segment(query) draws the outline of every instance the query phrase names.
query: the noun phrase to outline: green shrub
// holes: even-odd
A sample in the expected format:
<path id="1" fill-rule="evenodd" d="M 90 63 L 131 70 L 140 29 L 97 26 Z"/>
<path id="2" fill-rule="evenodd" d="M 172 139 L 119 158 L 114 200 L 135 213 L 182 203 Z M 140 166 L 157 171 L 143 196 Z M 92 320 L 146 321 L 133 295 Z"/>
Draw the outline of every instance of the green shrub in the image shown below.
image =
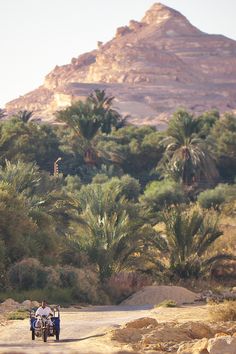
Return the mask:
<path id="1" fill-rule="evenodd" d="M 68 193 L 72 193 L 73 194 L 79 191 L 82 185 L 80 177 L 77 175 L 73 176 L 69 175 L 66 178 L 65 176 L 65 181 L 64 179 L 66 185 L 65 186 L 63 189 Z"/>
<path id="2" fill-rule="evenodd" d="M 155 306 L 158 307 L 166 307 L 170 308 L 177 307 L 177 303 L 173 300 L 165 300 L 163 301 L 157 305 Z"/>
<path id="3" fill-rule="evenodd" d="M 107 303 L 107 298 L 101 288 L 100 281 L 99 277 L 97 272 L 92 269 L 88 267 L 84 268 L 77 268 L 70 266 L 66 266 L 62 267 L 58 266 L 54 268 L 50 267 L 47 268 L 48 275 L 48 279 L 46 287 L 54 292 L 58 288 L 69 289 L 72 297 L 74 301 L 86 303 L 98 304 Z"/>
<path id="4" fill-rule="evenodd" d="M 23 320 L 29 317 L 29 312 L 25 310 L 15 310 L 17 311 L 13 311 L 9 313 L 8 312 L 7 319 L 8 320 Z"/>
<path id="5" fill-rule="evenodd" d="M 124 196 L 127 200 L 130 200 L 137 201 L 138 199 L 141 187 L 139 181 L 129 175 L 124 175 L 120 178 L 116 177 L 114 177 L 105 184 L 112 190 L 118 188 L 120 189 L 120 195 Z"/>
<path id="6" fill-rule="evenodd" d="M 180 184 L 170 180 L 164 180 L 162 181 L 156 181 L 149 183 L 145 190 L 144 194 L 141 198 L 141 202 L 142 202 L 147 206 L 151 208 L 155 211 L 159 211 L 168 206 L 178 204 L 184 202 L 185 200 L 184 192 Z"/>
<path id="7" fill-rule="evenodd" d="M 93 177 L 92 182 L 93 183 L 98 184 L 102 184 L 108 182 L 109 178 L 106 174 L 102 173 L 99 173 Z"/>
<path id="8" fill-rule="evenodd" d="M 62 306 L 67 306 L 73 304 L 77 300 L 73 297 L 72 293 L 72 289 L 67 289 L 56 288 L 52 289 L 44 289 L 22 290 L 14 290 L 3 292 L 0 293 L 0 301 L 2 302 L 8 298 L 10 297 L 16 301 L 21 302 L 22 302 L 26 299 L 31 299 L 39 302 L 39 303 L 43 300 L 41 299 L 46 299 L 49 304 L 59 304 Z"/>
<path id="9" fill-rule="evenodd" d="M 47 273 L 46 271 L 37 259 L 32 258 L 28 258 L 21 261 L 11 266 L 9 270 L 7 275 L 9 283 L 12 288 L 21 290 L 25 290 L 43 287 L 46 283 L 47 279 Z"/>
<path id="10" fill-rule="evenodd" d="M 60 279 L 61 286 L 64 288 L 68 288 L 72 287 L 76 285 L 78 281 L 77 271 L 74 267 L 74 269 L 71 267 L 66 267 L 62 268 L 58 268 L 59 275 Z"/>
<path id="11" fill-rule="evenodd" d="M 219 209 L 220 205 L 227 201 L 228 201 L 234 196 L 235 198 L 236 194 L 236 190 L 235 186 L 231 186 L 227 184 L 220 184 L 213 189 L 204 190 L 206 191 L 200 193 L 198 197 L 198 201 L 199 205 L 203 208 L 210 209 L 210 208 Z"/>

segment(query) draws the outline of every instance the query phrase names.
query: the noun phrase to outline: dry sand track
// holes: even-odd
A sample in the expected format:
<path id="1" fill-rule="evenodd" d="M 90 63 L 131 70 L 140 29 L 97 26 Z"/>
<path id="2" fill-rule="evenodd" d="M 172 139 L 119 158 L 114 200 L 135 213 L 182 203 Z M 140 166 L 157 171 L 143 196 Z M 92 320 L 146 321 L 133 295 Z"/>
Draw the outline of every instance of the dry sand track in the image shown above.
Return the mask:
<path id="1" fill-rule="evenodd" d="M 134 319 L 145 316 L 150 315 L 150 306 L 101 306 L 85 308 L 80 310 L 76 309 L 64 309 L 61 313 L 61 328 L 60 341 L 56 342 L 53 337 L 49 338 L 47 343 L 44 343 L 40 337 L 33 341 L 31 339 L 31 333 L 29 330 L 29 320 L 17 321 L 13 321 L 7 326 L 0 328 L 0 353 L 19 353 L 36 354 L 57 353 L 70 354 L 78 353 L 82 354 L 103 353 L 114 353 L 118 350 L 109 346 L 107 348 L 105 343 L 95 339 L 101 339 L 108 330 L 108 328 L 114 327 Z"/>
<path id="2" fill-rule="evenodd" d="M 111 341 L 109 337 L 104 335 L 113 329 L 132 320 L 143 317 L 153 317 L 159 322 L 163 322 L 176 321 L 180 323 L 188 321 L 208 321 L 208 313 L 207 306 L 203 305 L 186 306 L 174 308 L 154 308 L 150 305 L 142 306 L 124 306 L 106 306 L 90 307 L 82 309 L 63 309 L 61 313 L 61 328 L 60 341 L 56 342 L 53 337 L 49 338 L 48 342 L 44 343 L 40 337 L 33 341 L 31 339 L 31 333 L 29 330 L 29 320 L 19 321 L 11 321 L 9 325 L 0 327 L 0 353 L 23 354 L 49 354 L 53 353 L 68 354 L 73 354 L 77 353 L 82 354 L 121 354 L 128 353 L 127 348 L 123 352 L 124 346 L 115 341 Z"/>

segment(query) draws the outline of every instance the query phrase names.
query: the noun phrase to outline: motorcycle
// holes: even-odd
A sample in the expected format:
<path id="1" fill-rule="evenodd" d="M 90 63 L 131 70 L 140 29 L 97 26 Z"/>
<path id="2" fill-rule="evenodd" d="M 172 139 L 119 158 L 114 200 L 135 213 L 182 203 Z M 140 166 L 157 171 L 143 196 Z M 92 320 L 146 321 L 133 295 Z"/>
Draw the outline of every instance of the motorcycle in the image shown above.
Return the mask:
<path id="1" fill-rule="evenodd" d="M 38 316 L 38 318 L 35 317 L 35 312 L 32 310 L 30 313 L 30 328 L 32 335 L 32 340 L 35 340 L 35 337 L 42 337 L 43 341 L 46 342 L 49 336 L 56 336 L 56 340 L 59 340 L 60 328 L 60 307 L 58 306 L 57 308 L 53 310 L 55 315 L 51 316 Z M 57 311 L 57 315 L 56 317 L 56 313 Z"/>

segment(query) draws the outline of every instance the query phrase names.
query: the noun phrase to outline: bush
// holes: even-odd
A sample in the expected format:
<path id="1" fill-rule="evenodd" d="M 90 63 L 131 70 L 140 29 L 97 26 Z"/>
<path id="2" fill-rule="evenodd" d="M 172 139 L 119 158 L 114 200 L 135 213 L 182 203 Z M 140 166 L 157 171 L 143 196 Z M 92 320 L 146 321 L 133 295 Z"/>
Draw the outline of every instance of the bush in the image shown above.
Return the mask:
<path id="1" fill-rule="evenodd" d="M 163 301 L 157 305 L 155 306 L 158 307 L 166 307 L 170 308 L 177 307 L 177 303 L 173 300 L 165 300 Z"/>
<path id="2" fill-rule="evenodd" d="M 60 266 L 43 268 L 39 261 L 33 258 L 29 258 L 13 265 L 8 272 L 8 282 L 11 288 L 18 290 L 16 291 L 39 289 L 28 298 L 33 298 L 41 301 L 44 297 L 41 293 L 45 294 L 48 300 L 65 303 L 69 303 L 77 301 L 85 303 L 98 304 L 103 304 L 110 301 L 101 288 L 99 277 L 97 272 L 90 268 L 81 268 L 81 269 L 70 266 Z M 57 292 L 59 288 L 61 291 Z"/>
<path id="3" fill-rule="evenodd" d="M 37 288 L 44 287 L 47 281 L 47 273 L 46 271 L 37 259 L 32 258 L 28 258 L 21 261 L 11 266 L 7 274 L 8 281 L 10 286 L 14 289 L 25 290 Z"/>
<path id="4" fill-rule="evenodd" d="M 66 186 L 64 188 L 65 191 L 73 194 L 79 191 L 82 185 L 80 177 L 76 175 L 74 176 L 68 175 L 65 179 Z"/>
<path id="5" fill-rule="evenodd" d="M 107 292 L 112 302 L 118 304 L 139 290 L 145 286 L 150 285 L 151 285 L 152 281 L 147 276 L 132 272 L 120 272 L 120 273 L 112 275 L 108 280 L 105 286 Z"/>
<path id="6" fill-rule="evenodd" d="M 109 181 L 109 177 L 105 174 L 104 173 L 100 173 L 96 175 L 95 175 L 92 180 L 92 183 L 97 184 L 101 184 L 105 183 Z"/>
<path id="7" fill-rule="evenodd" d="M 62 288 L 68 288 L 72 287 L 76 285 L 78 281 L 77 270 L 72 267 L 68 267 L 64 268 L 58 268 L 60 282 Z"/>
<path id="8" fill-rule="evenodd" d="M 78 280 L 77 271 L 78 269 L 74 267 L 70 266 L 66 266 L 60 267 L 62 266 L 58 266 L 54 267 L 48 267 L 46 268 L 48 275 L 47 281 L 44 286 L 50 289 L 59 288 L 71 288 L 77 285 Z"/>
<path id="9" fill-rule="evenodd" d="M 64 243 L 64 248 L 60 254 L 59 252 L 58 259 L 58 263 L 64 266 L 72 266 L 77 268 L 81 268 L 87 266 L 89 263 L 89 257 L 87 253 L 86 253 L 84 249 L 83 251 L 81 246 L 73 240 L 68 240 L 67 238 Z"/>
<path id="10" fill-rule="evenodd" d="M 58 266 L 54 268 L 50 267 L 47 268 L 48 276 L 48 280 L 46 286 L 54 292 L 58 288 L 70 289 L 72 300 L 85 303 L 98 304 L 106 303 L 107 299 L 100 287 L 100 283 L 98 275 L 99 274 L 92 269 L 88 268 L 77 268 L 70 266 L 66 266 L 62 267 Z"/>
<path id="11" fill-rule="evenodd" d="M 210 208 L 219 209 L 220 205 L 229 200 L 234 196 L 235 198 L 236 194 L 236 187 L 225 184 L 219 184 L 216 188 L 212 189 L 205 190 L 205 191 L 200 193 L 198 197 L 198 201 L 199 205 L 203 208 L 210 209 Z"/>
<path id="12" fill-rule="evenodd" d="M 85 269 L 77 269 L 77 283 L 74 287 L 72 292 L 73 296 L 77 301 L 82 302 L 94 304 L 104 304 L 109 303 L 109 299 L 108 298 L 102 289 L 100 283 L 99 274 L 92 269 L 88 268 L 83 268 Z"/>
<path id="13" fill-rule="evenodd" d="M 213 304 L 209 305 L 208 309 L 209 313 L 210 316 L 213 321 L 235 321 L 236 319 L 236 301 L 224 301 L 223 303 L 217 304 Z"/>
<path id="14" fill-rule="evenodd" d="M 10 312 L 7 316 L 7 320 L 23 320 L 29 317 L 29 312 L 25 310 L 18 310 Z"/>
<path id="15" fill-rule="evenodd" d="M 121 194 L 121 196 L 123 196 L 128 200 L 137 201 L 138 199 L 141 187 L 139 181 L 136 179 L 128 175 L 124 175 L 120 178 L 116 177 L 114 177 L 107 182 L 107 186 L 109 186 L 111 190 L 118 188 L 116 187 L 120 188 Z"/>
<path id="16" fill-rule="evenodd" d="M 146 188 L 144 194 L 141 198 L 141 202 L 143 202 L 146 206 L 150 207 L 154 211 L 159 211 L 166 207 L 184 202 L 185 200 L 184 192 L 180 184 L 170 180 L 165 180 L 161 181 L 155 181 L 150 183 Z"/>
<path id="17" fill-rule="evenodd" d="M 8 298 L 10 297 L 14 299 L 15 301 L 22 302 L 26 299 L 31 299 L 40 302 L 43 300 L 41 299 L 46 299 L 49 304 L 59 304 L 63 306 L 67 306 L 72 304 L 76 301 L 75 300 L 72 295 L 72 289 L 66 289 L 54 288 L 53 290 L 51 289 L 44 289 L 22 290 L 14 290 L 2 292 L 0 294 L 0 301 L 2 302 Z"/>

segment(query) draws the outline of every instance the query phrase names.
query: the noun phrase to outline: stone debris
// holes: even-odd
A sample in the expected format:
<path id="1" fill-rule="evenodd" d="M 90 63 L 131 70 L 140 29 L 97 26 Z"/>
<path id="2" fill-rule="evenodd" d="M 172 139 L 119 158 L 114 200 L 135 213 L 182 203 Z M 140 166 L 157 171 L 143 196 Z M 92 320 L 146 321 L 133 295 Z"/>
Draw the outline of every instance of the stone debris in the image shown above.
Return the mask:
<path id="1" fill-rule="evenodd" d="M 20 309 L 21 308 L 29 310 L 33 308 L 39 307 L 40 303 L 36 301 L 27 300 L 23 301 L 20 305 Z"/>
<path id="2" fill-rule="evenodd" d="M 233 288 L 229 291 L 223 291 L 220 293 L 215 293 L 211 290 L 205 290 L 200 294 L 198 296 L 196 300 L 197 301 L 204 301 L 208 302 L 212 301 L 217 302 L 221 302 L 225 300 L 236 300 L 236 291 L 232 290 L 235 288 Z"/>
<path id="3" fill-rule="evenodd" d="M 140 319 L 129 322 L 125 325 L 125 328 L 130 328 L 134 329 L 143 328 L 155 328 L 158 324 L 157 320 L 152 318 L 146 317 L 142 318 L 140 318 Z"/>
<path id="4" fill-rule="evenodd" d="M 16 301 L 11 298 L 6 299 L 4 302 L 3 301 L 0 305 L 0 310 L 2 311 L 7 310 L 11 310 L 19 308 L 20 306 L 19 302 Z"/>
<path id="5" fill-rule="evenodd" d="M 18 302 L 13 299 L 9 298 L 0 304 L 0 313 L 3 313 L 15 310 L 22 309 L 29 310 L 32 308 L 40 307 L 39 306 L 39 302 L 36 301 L 26 300 L 21 303 Z"/>
<path id="6" fill-rule="evenodd" d="M 207 349 L 209 354 L 221 354 L 225 353 L 230 354 L 235 354 L 236 352 L 236 337 L 226 336 L 225 337 L 215 338 L 210 339 L 208 342 L 208 344 Z"/>
<path id="7" fill-rule="evenodd" d="M 205 338 L 201 340 L 194 343 L 187 343 L 180 345 L 179 350 L 178 348 L 177 354 L 235 354 L 236 352 L 236 338 L 235 338 L 231 336 L 226 336 L 222 337 L 212 338 L 208 340 Z"/>
<path id="8" fill-rule="evenodd" d="M 177 352 L 177 354 L 208 354 L 207 348 L 208 344 L 208 339 L 204 338 L 196 342 L 188 343 L 181 344 Z M 223 354 L 222 352 L 221 354 Z"/>
<path id="9" fill-rule="evenodd" d="M 234 322 L 222 323 L 207 323 L 192 321 L 182 323 L 174 322 L 159 322 L 154 318 L 144 317 L 129 322 L 120 328 L 114 330 L 109 333 L 110 339 L 128 346 L 134 350 L 138 350 L 142 353 L 150 352 L 151 353 L 168 352 L 182 354 L 227 354 L 236 353 L 232 351 L 236 343 L 235 328 L 236 324 Z M 221 351 L 224 343 L 229 350 L 229 352 Z"/>

